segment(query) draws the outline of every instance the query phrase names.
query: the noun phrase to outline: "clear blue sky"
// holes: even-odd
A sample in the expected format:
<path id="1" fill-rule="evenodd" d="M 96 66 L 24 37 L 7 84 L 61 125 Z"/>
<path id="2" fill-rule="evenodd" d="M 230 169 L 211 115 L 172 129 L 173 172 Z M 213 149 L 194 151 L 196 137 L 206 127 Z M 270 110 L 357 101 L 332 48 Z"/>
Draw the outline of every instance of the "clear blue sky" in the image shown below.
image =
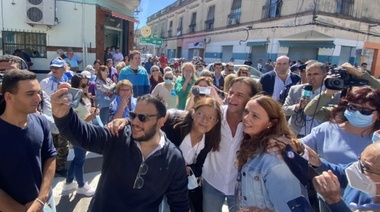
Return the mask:
<path id="1" fill-rule="evenodd" d="M 141 0 L 141 3 L 138 8 L 140 8 L 143 10 L 137 16 L 137 18 L 140 20 L 140 24 L 136 27 L 139 28 L 140 28 L 146 25 L 147 17 L 153 14 L 171 4 L 175 2 L 177 0 Z"/>

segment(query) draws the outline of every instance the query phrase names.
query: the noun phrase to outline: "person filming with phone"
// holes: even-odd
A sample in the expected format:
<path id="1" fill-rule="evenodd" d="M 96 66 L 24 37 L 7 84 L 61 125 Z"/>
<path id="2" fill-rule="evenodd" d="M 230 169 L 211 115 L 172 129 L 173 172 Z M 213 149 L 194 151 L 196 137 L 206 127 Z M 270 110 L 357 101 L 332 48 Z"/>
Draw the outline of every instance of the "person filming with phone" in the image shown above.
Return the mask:
<path id="1" fill-rule="evenodd" d="M 52 95 L 52 109 L 56 125 L 60 131 L 72 144 L 103 155 L 102 173 L 94 196 L 91 201 L 88 211 L 94 212 L 99 211 L 157 211 L 164 195 L 167 197 L 171 212 L 180 212 L 189 211 L 189 202 L 187 190 L 187 176 L 184 159 L 179 149 L 167 139 L 166 135 L 159 129 L 165 124 L 166 107 L 161 98 L 147 94 L 138 97 L 135 109 L 130 115 L 129 124 L 116 136 L 111 135 L 110 130 L 84 122 L 67 104 L 69 100 L 63 97 L 70 87 L 68 83 L 63 83 L 59 86 L 59 90 Z"/>
<path id="2" fill-rule="evenodd" d="M 288 122 L 295 135 L 299 138 L 301 138 L 309 134 L 312 128 L 318 126 L 321 122 L 316 119 L 315 120 L 313 116 L 309 116 L 304 113 L 304 107 L 308 104 L 310 100 L 321 93 L 326 90 L 325 86 L 323 84 L 324 79 L 327 74 L 328 68 L 322 63 L 318 62 L 314 62 L 307 65 L 302 65 L 306 67 L 306 76 L 308 84 L 295 85 L 291 86 L 288 95 L 282 108 L 287 116 L 291 116 Z M 325 105 L 330 104 L 337 104 L 339 99 L 339 93 L 337 93 L 337 97 L 326 103 Z"/>
<path id="3" fill-rule="evenodd" d="M 217 93 L 215 89 L 212 85 L 212 78 L 208 77 L 201 77 L 197 79 L 192 87 L 191 91 L 192 91 L 189 95 L 186 104 L 186 110 L 192 110 L 195 104 L 201 99 L 205 97 L 211 97 L 215 99 L 221 105 L 223 100 L 222 100 Z"/>

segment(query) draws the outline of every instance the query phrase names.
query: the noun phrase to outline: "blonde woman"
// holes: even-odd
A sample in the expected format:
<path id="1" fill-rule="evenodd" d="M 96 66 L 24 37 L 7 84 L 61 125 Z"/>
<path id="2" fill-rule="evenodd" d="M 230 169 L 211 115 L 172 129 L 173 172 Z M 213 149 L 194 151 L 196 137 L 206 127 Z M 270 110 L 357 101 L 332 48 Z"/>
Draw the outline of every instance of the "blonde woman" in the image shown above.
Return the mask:
<path id="1" fill-rule="evenodd" d="M 195 73 L 195 69 L 194 65 L 190 62 L 187 62 L 182 65 L 181 71 L 183 75 L 177 79 L 175 83 L 175 90 L 178 97 L 178 106 L 177 108 L 182 110 L 185 109 L 186 103 L 187 98 L 191 90 L 192 85 L 193 85 L 196 80 Z"/>
<path id="2" fill-rule="evenodd" d="M 236 74 L 238 77 L 250 77 L 250 72 L 248 68 L 249 67 L 245 67 L 243 66 L 239 68 Z"/>

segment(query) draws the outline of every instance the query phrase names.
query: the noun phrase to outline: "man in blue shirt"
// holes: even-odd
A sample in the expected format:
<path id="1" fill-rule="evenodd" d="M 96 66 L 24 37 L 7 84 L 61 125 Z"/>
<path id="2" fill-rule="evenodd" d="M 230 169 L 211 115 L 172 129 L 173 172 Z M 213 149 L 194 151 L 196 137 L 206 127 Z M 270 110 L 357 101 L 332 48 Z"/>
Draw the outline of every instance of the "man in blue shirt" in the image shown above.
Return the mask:
<path id="1" fill-rule="evenodd" d="M 119 75 L 119 77 L 118 81 L 120 81 L 126 79 L 130 81 L 133 85 L 134 97 L 136 98 L 143 95 L 151 93 L 150 92 L 150 83 L 147 72 L 143 66 L 140 66 L 141 60 L 141 53 L 138 51 L 132 51 L 129 56 L 130 60 L 130 65 L 122 69 Z"/>
<path id="2" fill-rule="evenodd" d="M 54 177 L 56 151 L 53 145 L 50 130 L 50 126 L 47 120 L 44 116 L 36 114 L 38 105 L 41 101 L 40 91 L 41 91 L 36 74 L 25 70 L 12 69 L 7 71 L 4 76 L 2 87 L 2 94 L 4 97 L 0 104 L 0 156 L 0 211 L 42 211 L 46 207 L 50 207 L 50 210 L 55 210 L 54 199 L 52 196 L 51 184 Z"/>

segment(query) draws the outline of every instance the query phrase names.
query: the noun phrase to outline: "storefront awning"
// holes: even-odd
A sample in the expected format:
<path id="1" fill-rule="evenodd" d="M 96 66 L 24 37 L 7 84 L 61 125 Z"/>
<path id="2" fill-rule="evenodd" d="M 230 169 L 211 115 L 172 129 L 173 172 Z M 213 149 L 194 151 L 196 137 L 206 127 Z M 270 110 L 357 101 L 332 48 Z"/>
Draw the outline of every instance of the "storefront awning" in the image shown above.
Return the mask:
<path id="1" fill-rule="evenodd" d="M 279 42 L 281 47 L 285 47 L 304 48 L 335 48 L 335 46 L 334 41 L 287 41 L 283 40 L 283 41 L 280 40 Z"/>
<path id="2" fill-rule="evenodd" d="M 247 46 L 263 46 L 268 44 L 268 41 L 255 41 L 251 42 L 247 42 Z"/>
<path id="3" fill-rule="evenodd" d="M 111 15 L 114 17 L 115 17 L 125 20 L 132 22 L 134 22 L 138 24 L 140 23 L 140 21 L 132 17 L 119 13 L 115 11 L 112 11 Z"/>

